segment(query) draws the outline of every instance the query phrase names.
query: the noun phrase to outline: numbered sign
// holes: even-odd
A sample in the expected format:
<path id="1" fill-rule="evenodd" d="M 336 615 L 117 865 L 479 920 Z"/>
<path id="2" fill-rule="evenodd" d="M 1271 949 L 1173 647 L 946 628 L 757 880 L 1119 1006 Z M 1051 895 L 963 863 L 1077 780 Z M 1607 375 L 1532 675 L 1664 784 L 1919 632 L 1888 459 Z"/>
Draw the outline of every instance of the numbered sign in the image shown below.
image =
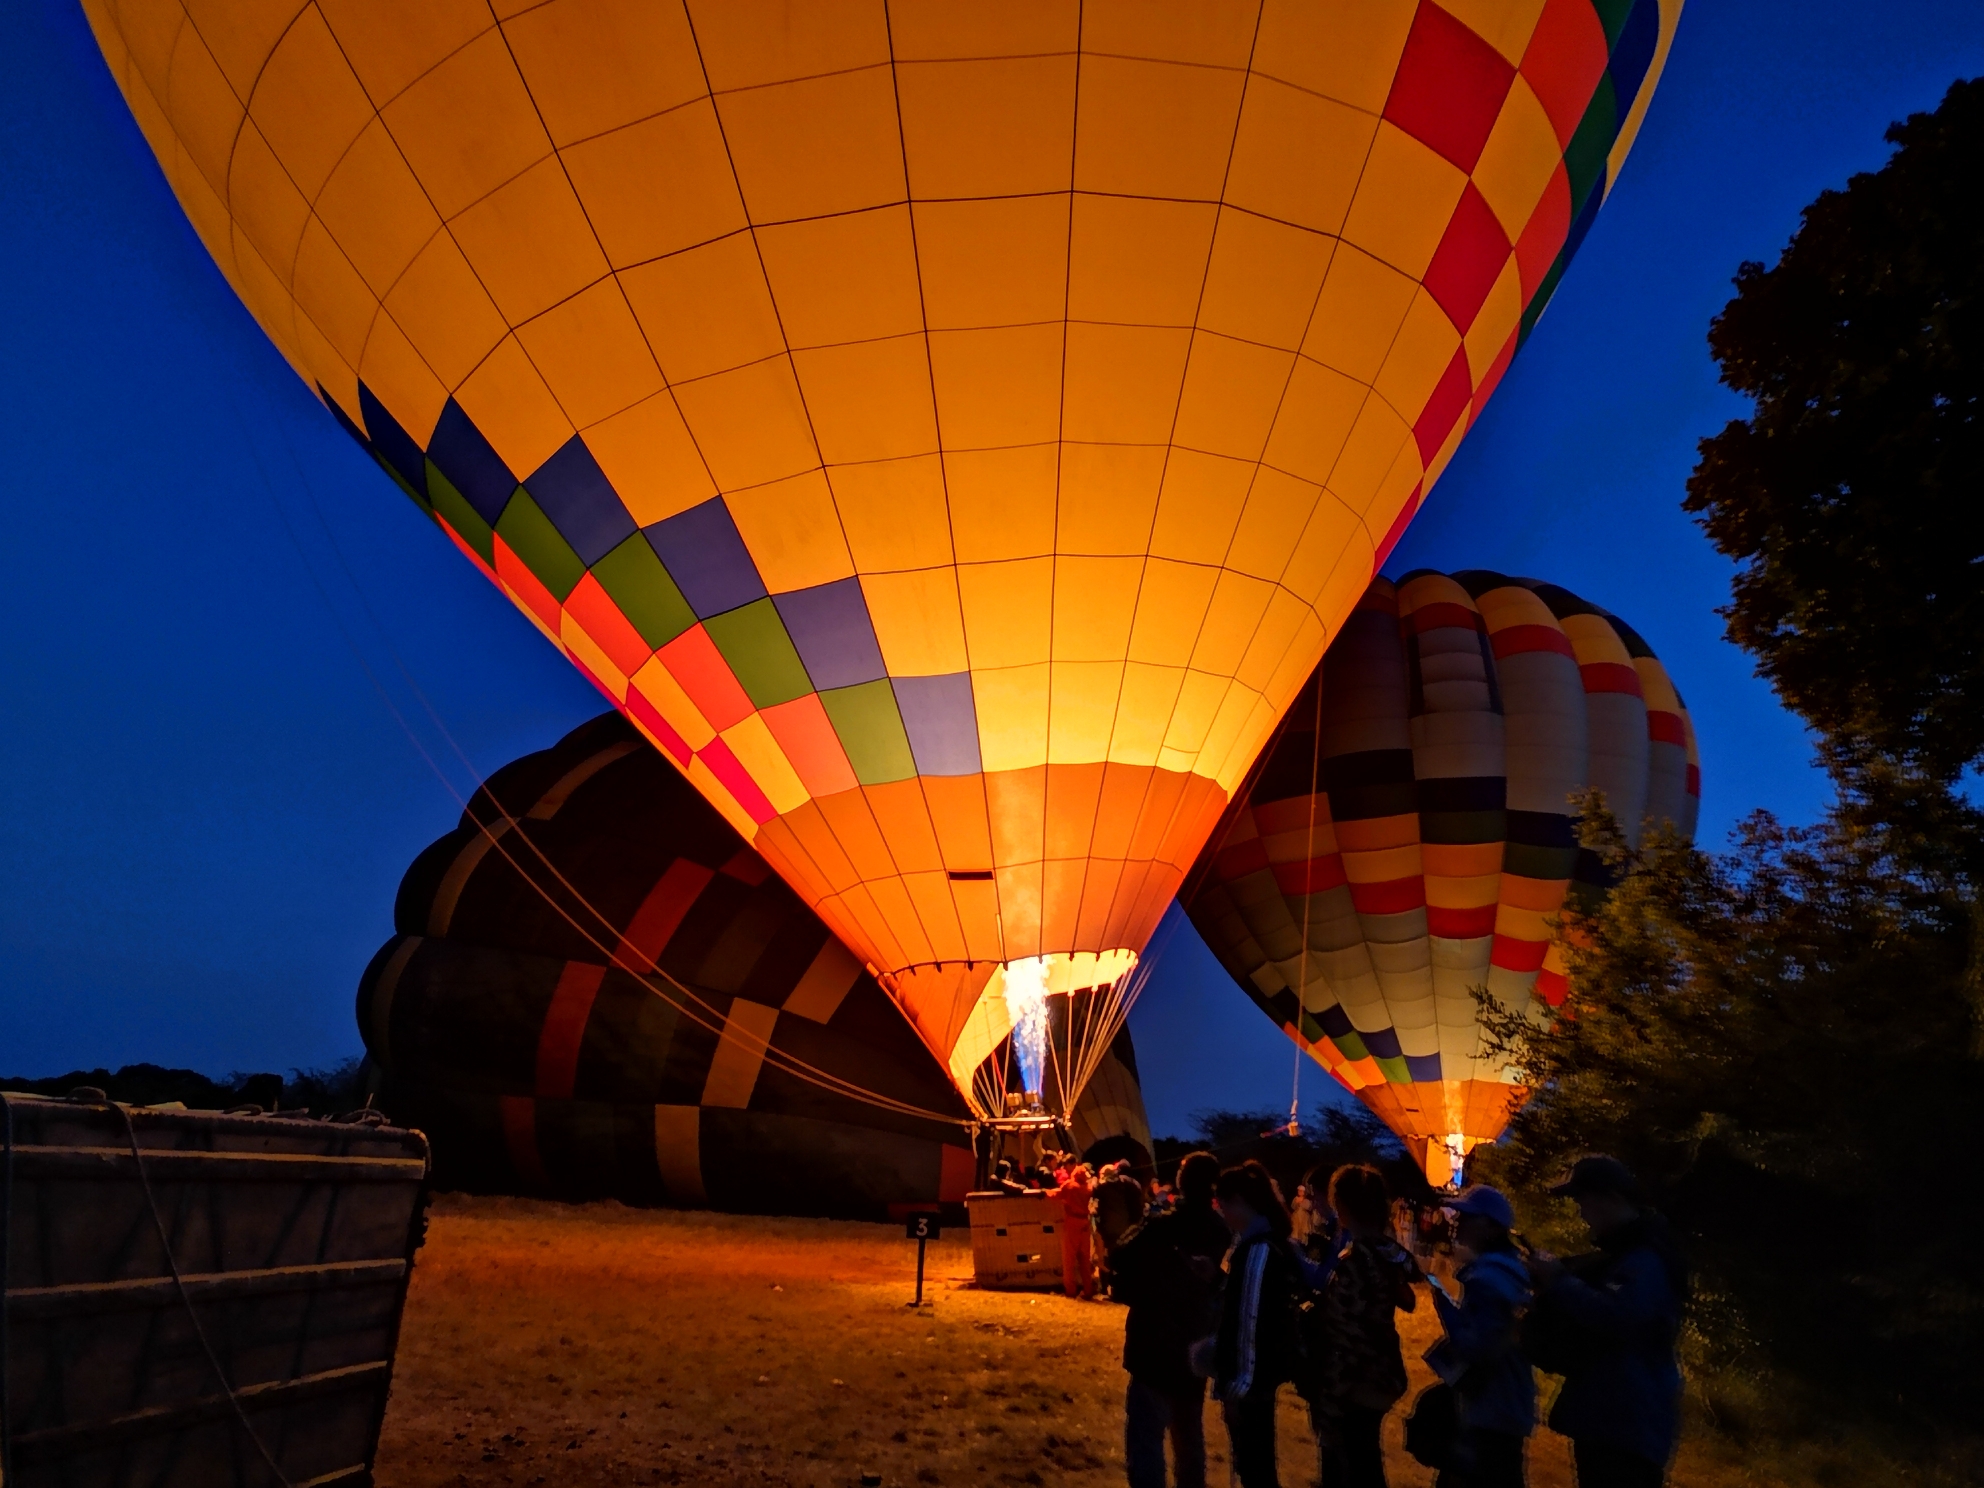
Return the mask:
<path id="1" fill-rule="evenodd" d="M 938 1239 L 941 1233 L 940 1215 L 935 1213 L 919 1213 L 908 1216 L 906 1227 L 906 1238 L 924 1241 Z"/>

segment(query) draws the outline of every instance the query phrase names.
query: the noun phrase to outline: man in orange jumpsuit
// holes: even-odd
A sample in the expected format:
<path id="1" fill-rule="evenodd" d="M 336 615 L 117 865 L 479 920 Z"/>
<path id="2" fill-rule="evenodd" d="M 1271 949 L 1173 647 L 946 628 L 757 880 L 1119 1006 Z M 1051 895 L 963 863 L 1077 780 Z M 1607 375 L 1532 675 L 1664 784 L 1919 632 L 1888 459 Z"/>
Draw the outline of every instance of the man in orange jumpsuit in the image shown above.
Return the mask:
<path id="1" fill-rule="evenodd" d="M 1061 1203 L 1062 1220 L 1060 1227 L 1065 1292 L 1070 1298 L 1093 1299 L 1096 1294 L 1090 1204 L 1094 1183 L 1093 1171 L 1085 1164 L 1073 1163 L 1055 1192 Z"/>

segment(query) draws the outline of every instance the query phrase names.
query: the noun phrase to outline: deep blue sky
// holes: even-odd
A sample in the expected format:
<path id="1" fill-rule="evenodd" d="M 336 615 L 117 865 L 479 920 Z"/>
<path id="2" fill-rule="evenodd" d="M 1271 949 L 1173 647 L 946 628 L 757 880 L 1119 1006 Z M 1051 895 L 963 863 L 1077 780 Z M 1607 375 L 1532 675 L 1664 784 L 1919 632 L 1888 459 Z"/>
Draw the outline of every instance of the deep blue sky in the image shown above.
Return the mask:
<path id="1" fill-rule="evenodd" d="M 470 776 L 422 709 L 423 696 L 476 770 L 488 771 L 599 711 L 597 696 L 348 442 L 262 337 L 193 236 L 100 60 L 79 9 L 64 0 L 7 0 L 0 64 L 0 405 L 9 457 L 0 496 L 0 678 L 7 722 L 0 739 L 0 1074 L 146 1060 L 220 1071 L 319 1065 L 359 1050 L 351 999 L 359 971 L 389 931 L 393 888 L 415 851 L 450 826 L 459 808 L 385 699 L 464 790 Z M 1702 335 L 1741 259 L 1774 257 L 1815 192 L 1885 159 L 1884 126 L 1937 101 L 1952 78 L 1984 72 L 1984 7 L 1970 0 L 1693 0 L 1637 149 L 1561 291 L 1391 566 L 1496 567 L 1559 581 L 1633 622 L 1668 663 L 1691 705 L 1702 741 L 1707 840 L 1758 805 L 1806 821 L 1824 799 L 1803 734 L 1720 635 L 1728 571 L 1677 507 L 1697 440 L 1743 408 L 1716 384 Z M 1180 1131 L 1196 1107 L 1286 1105 L 1290 1049 L 1245 1001 L 1187 929 L 1174 938 L 1133 1019 L 1155 1126 Z M 1303 1075 L 1304 1105 L 1329 1083 L 1313 1066 Z"/>

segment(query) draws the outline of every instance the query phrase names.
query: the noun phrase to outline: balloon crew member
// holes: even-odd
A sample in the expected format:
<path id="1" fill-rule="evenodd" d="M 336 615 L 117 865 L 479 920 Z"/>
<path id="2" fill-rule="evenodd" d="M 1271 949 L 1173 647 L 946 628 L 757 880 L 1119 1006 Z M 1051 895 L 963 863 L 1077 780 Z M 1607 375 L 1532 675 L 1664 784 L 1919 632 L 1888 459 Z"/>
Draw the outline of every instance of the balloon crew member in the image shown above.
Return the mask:
<path id="1" fill-rule="evenodd" d="M 1061 1171 L 1059 1186 L 1054 1190 L 1061 1207 L 1060 1233 L 1062 1248 L 1064 1289 L 1068 1297 L 1091 1301 L 1096 1295 L 1091 1200 L 1094 1189 L 1094 1174 L 1086 1164 L 1074 1162 Z"/>
<path id="2" fill-rule="evenodd" d="M 1125 1460 L 1130 1488 L 1166 1488 L 1165 1439 L 1170 1436 L 1175 1488 L 1205 1488 L 1204 1378 L 1192 1368 L 1192 1345 L 1214 1335 L 1219 1325 L 1223 1260 L 1234 1238 L 1213 1203 L 1220 1168 L 1211 1153 L 1195 1152 L 1182 1159 L 1177 1174 L 1178 1202 L 1166 1212 L 1155 1214 L 1126 1236 L 1112 1256 L 1115 1299 L 1128 1304 L 1122 1362 L 1130 1377 L 1125 1399 Z"/>
<path id="3" fill-rule="evenodd" d="M 1642 1202 L 1639 1184 L 1626 1165 L 1609 1156 L 1589 1156 L 1576 1162 L 1567 1180 L 1549 1191 L 1574 1201 L 1598 1248 L 1594 1253 L 1560 1260 L 1539 1251 L 1529 1265 L 1537 1295 L 1523 1338 L 1533 1363 L 1566 1379 L 1548 1420 L 1553 1430 L 1572 1439 L 1579 1488 L 1659 1488 L 1678 1439 L 1682 1382 L 1676 1350 L 1688 1288 L 1687 1268 L 1667 1220 Z"/>
<path id="4" fill-rule="evenodd" d="M 1213 1351 L 1214 1393 L 1220 1402 L 1229 1437 L 1231 1461 L 1242 1488 L 1279 1488 L 1276 1454 L 1276 1397 L 1280 1385 L 1294 1379 L 1303 1357 L 1297 1321 L 1298 1302 L 1305 1289 L 1290 1240 L 1291 1220 L 1267 1170 L 1256 1160 L 1222 1171 L 1216 1189 L 1218 1208 L 1234 1238 L 1227 1257 L 1220 1323 Z"/>
<path id="5" fill-rule="evenodd" d="M 1318 1382 L 1311 1409 L 1318 1440 L 1322 1488 L 1385 1488 L 1381 1434 L 1384 1416 L 1406 1391 L 1407 1377 L 1394 1314 L 1417 1307 L 1413 1284 L 1422 1278 L 1418 1263 L 1390 1232 L 1390 1195 L 1382 1174 L 1366 1164 L 1339 1168 L 1329 1181 L 1328 1202 L 1340 1225 L 1341 1242 L 1320 1295 Z"/>
<path id="6" fill-rule="evenodd" d="M 1536 1393 L 1533 1371 L 1521 1348 L 1520 1332 L 1532 1296 L 1529 1274 L 1513 1237 L 1515 1215 L 1507 1198 L 1493 1187 L 1472 1185 L 1447 1207 L 1455 1214 L 1454 1249 L 1462 1262 L 1456 1277 L 1462 1291 L 1458 1302 L 1436 1285 L 1432 1299 L 1445 1336 L 1426 1354 L 1426 1361 L 1454 1393 L 1456 1436 L 1434 1488 L 1524 1488 L 1524 1445 L 1534 1426 Z"/>

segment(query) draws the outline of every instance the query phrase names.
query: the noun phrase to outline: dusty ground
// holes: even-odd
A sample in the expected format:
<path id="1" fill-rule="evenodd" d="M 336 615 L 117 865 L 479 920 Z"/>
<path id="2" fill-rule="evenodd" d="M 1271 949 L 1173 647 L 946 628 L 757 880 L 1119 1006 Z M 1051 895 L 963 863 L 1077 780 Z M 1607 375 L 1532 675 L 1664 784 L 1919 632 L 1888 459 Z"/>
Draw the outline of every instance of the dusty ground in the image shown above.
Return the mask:
<path id="1" fill-rule="evenodd" d="M 855 1485 L 872 1473 L 886 1486 L 1121 1483 L 1121 1309 L 1045 1295 L 981 1292 L 970 1286 L 970 1251 L 961 1231 L 931 1246 L 926 1292 L 935 1305 L 909 1309 L 915 1249 L 898 1227 L 440 1196 L 414 1275 L 376 1474 L 380 1488 L 529 1484 Z M 1283 1483 L 1300 1488 L 1314 1481 L 1313 1444 L 1297 1401 L 1285 1391 L 1282 1437 Z M 1570 1488 L 1566 1443 L 1542 1431 L 1532 1450 L 1532 1488 Z M 1754 1479 L 1685 1452 L 1673 1479 L 1678 1488 L 1724 1488 Z M 1402 1453 L 1397 1412 L 1388 1423 L 1394 1488 L 1418 1488 L 1432 1477 Z M 1431 1340 L 1430 1308 L 1422 1304 L 1406 1339 L 1417 1387 L 1428 1380 L 1416 1357 Z M 1222 1432 L 1212 1427 L 1213 1483 L 1226 1482 Z"/>

